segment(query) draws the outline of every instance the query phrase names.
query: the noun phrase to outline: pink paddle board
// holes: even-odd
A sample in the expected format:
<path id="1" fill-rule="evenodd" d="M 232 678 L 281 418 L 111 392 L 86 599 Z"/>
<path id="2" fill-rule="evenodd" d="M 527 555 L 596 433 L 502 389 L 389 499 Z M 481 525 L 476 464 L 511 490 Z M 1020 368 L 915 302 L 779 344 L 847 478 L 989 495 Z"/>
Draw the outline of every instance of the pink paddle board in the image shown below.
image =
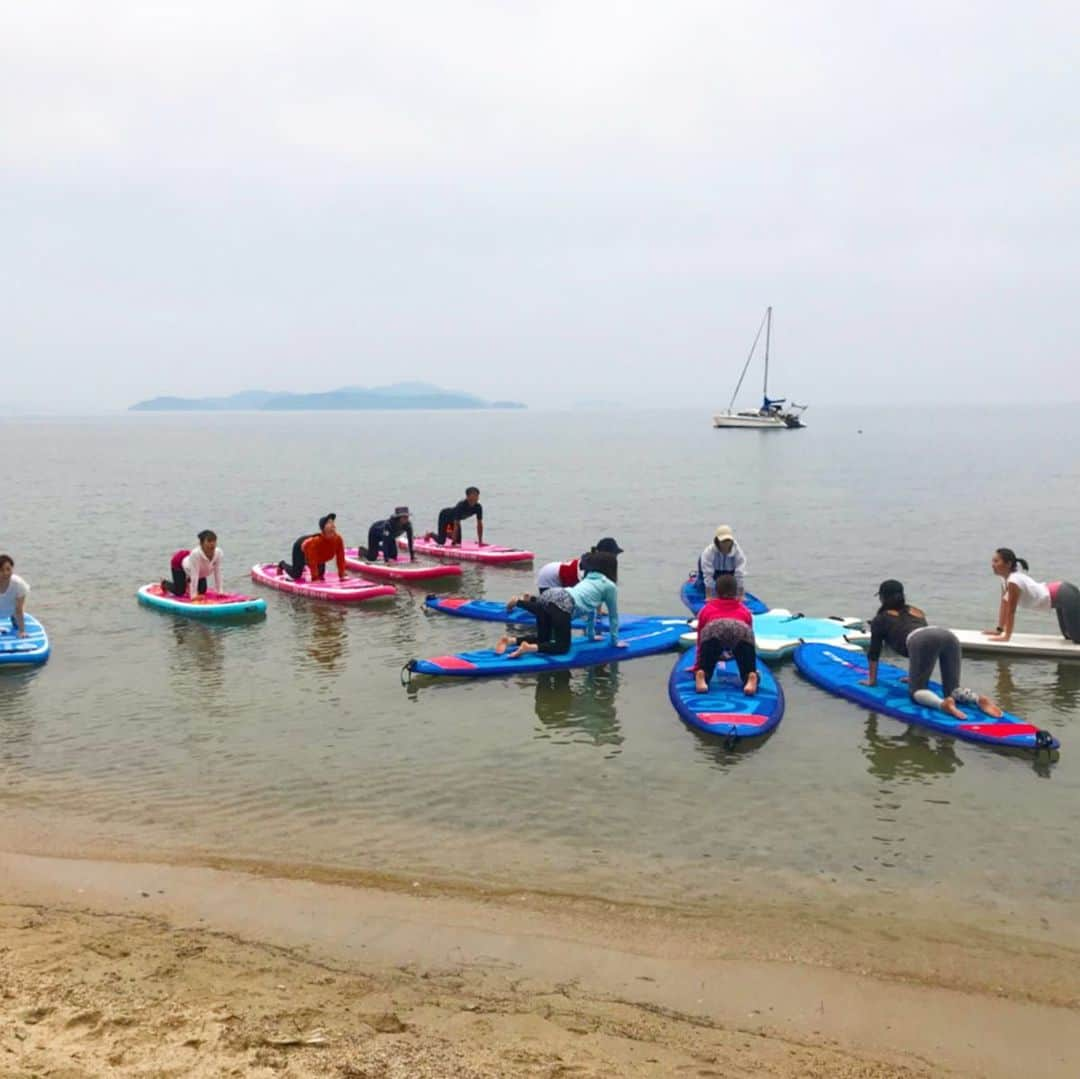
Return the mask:
<path id="1" fill-rule="evenodd" d="M 506 564 L 530 562 L 534 560 L 534 552 L 490 544 L 480 545 L 474 542 L 464 542 L 456 547 L 450 544 L 440 545 L 432 540 L 417 538 L 414 541 L 414 550 L 429 557 L 454 561 L 470 561 L 489 564 Z M 402 537 L 398 539 L 399 548 L 408 549 L 407 539 Z"/>
<path id="2" fill-rule="evenodd" d="M 407 553 L 403 560 L 387 562 L 381 556 L 377 562 L 368 562 L 361 559 L 357 548 L 350 548 L 345 551 L 347 567 L 365 576 L 378 580 L 418 581 L 449 577 L 461 577 L 461 566 L 444 564 L 436 565 L 415 563 L 408 561 Z"/>
<path id="3" fill-rule="evenodd" d="M 301 580 L 294 580 L 287 574 L 279 572 L 275 563 L 253 565 L 251 572 L 252 579 L 259 583 L 279 590 L 312 598 L 341 603 L 355 603 L 394 595 L 396 591 L 392 585 L 374 583 L 354 578 L 340 580 L 334 571 L 327 570 L 323 581 L 311 582 L 307 567 Z"/>

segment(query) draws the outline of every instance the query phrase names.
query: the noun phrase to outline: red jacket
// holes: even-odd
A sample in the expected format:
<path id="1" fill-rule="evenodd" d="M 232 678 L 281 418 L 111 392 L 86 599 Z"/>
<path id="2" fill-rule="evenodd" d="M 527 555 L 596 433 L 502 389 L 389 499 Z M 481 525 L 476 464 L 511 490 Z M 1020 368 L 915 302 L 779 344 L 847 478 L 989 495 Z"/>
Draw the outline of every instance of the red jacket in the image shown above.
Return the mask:
<path id="1" fill-rule="evenodd" d="M 558 572 L 560 585 L 563 587 L 571 587 L 579 583 L 579 559 L 573 560 L 560 564 Z"/>
<path id="2" fill-rule="evenodd" d="M 339 577 L 344 578 L 346 573 L 344 540 L 340 535 L 336 535 L 330 540 L 320 533 L 310 537 L 302 543 L 302 548 L 312 581 L 318 579 L 319 565 L 325 563 L 336 560 Z"/>

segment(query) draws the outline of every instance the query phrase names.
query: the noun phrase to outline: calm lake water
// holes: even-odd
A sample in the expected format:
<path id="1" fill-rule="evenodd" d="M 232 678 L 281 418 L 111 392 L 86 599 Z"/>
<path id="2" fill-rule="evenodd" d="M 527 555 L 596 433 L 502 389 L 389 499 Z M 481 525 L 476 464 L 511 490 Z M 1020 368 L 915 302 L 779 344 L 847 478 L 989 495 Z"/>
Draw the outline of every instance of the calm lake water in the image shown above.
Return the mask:
<path id="1" fill-rule="evenodd" d="M 965 679 L 1062 739 L 1061 759 L 1051 764 L 935 737 L 829 697 L 802 681 L 789 662 L 779 669 L 788 713 L 771 739 L 733 751 L 682 726 L 666 698 L 672 655 L 548 677 L 400 686 L 399 670 L 407 658 L 483 646 L 498 637 L 498 627 L 424 614 L 425 588 L 400 587 L 395 600 L 344 610 L 256 588 L 246 575 L 253 562 L 287 556 L 292 540 L 330 510 L 350 545 L 395 504 L 408 503 L 423 528 L 471 482 L 481 487 L 489 540 L 534 548 L 538 562 L 574 556 L 604 534 L 622 543 L 620 602 L 625 613 L 679 614 L 678 586 L 718 523 L 732 524 L 748 556 L 750 588 L 773 605 L 814 614 L 872 615 L 879 580 L 898 576 L 935 621 L 968 627 L 994 624 L 999 590 L 988 568 L 993 547 L 1007 543 L 1029 559 L 1035 576 L 1080 580 L 1080 460 L 1063 445 L 1071 410 L 810 410 L 805 432 L 713 431 L 706 410 L 681 412 L 146 415 L 0 422 L 0 446 L 9 467 L 0 538 L 33 588 L 31 608 L 48 626 L 55 651 L 42 671 L 0 677 L 0 810 L 73 827 L 96 846 L 170 855 L 208 853 L 579 891 L 667 902 L 704 902 L 756 869 L 890 889 L 1075 902 L 1080 890 L 1080 849 L 1074 838 L 1080 751 L 1080 663 L 965 661 Z M 263 623 L 222 627 L 198 625 L 136 605 L 136 586 L 166 574 L 169 554 L 206 526 L 219 532 L 228 586 L 265 595 L 270 612 Z M 530 584 L 531 571 L 466 566 L 456 592 L 502 599 Z M 1051 617 L 1026 617 L 1019 628 L 1052 630 Z"/>

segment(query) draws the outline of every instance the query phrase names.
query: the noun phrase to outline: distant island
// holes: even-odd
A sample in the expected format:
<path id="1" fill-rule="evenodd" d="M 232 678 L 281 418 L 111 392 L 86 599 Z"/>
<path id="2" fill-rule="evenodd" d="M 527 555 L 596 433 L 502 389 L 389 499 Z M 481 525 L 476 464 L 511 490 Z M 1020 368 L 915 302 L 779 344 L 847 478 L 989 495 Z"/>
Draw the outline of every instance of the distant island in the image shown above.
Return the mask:
<path id="1" fill-rule="evenodd" d="M 322 393 L 302 393 L 246 391 L 224 397 L 192 398 L 164 396 L 141 401 L 129 407 L 129 411 L 285 411 L 308 410 L 413 410 L 436 409 L 525 409 L 525 404 L 512 401 L 486 401 L 474 395 L 452 391 L 421 382 L 407 381 L 383 387 L 346 387 Z"/>

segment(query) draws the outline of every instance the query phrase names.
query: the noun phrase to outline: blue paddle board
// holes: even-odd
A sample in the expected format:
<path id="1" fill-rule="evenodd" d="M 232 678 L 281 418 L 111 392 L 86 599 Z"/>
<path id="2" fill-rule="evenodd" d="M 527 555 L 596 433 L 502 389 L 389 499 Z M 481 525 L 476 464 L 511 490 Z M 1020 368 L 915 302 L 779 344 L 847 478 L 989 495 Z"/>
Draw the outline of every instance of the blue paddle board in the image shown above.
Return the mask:
<path id="1" fill-rule="evenodd" d="M 1050 734 L 1008 713 L 997 719 L 986 716 L 973 705 L 959 705 L 967 717 L 959 721 L 943 712 L 920 705 L 911 699 L 907 686 L 901 679 L 907 675 L 905 670 L 893 664 L 879 663 L 876 686 L 870 687 L 859 684 L 868 677 L 868 658 L 854 651 L 837 649 L 818 642 L 799 645 L 794 654 L 795 664 L 802 674 L 821 688 L 872 711 L 964 740 L 986 745 L 1031 749 L 1058 749 L 1060 744 Z M 930 683 L 930 688 L 940 695 L 944 692 L 939 684 Z"/>
<path id="2" fill-rule="evenodd" d="M 44 664 L 48 659 L 51 648 L 44 626 L 30 614 L 24 614 L 24 620 L 27 637 L 20 638 L 13 619 L 5 622 L 0 630 L 0 665 L 11 666 L 35 666 Z"/>
<path id="3" fill-rule="evenodd" d="M 506 654 L 500 655 L 489 649 L 408 661 L 405 668 L 410 672 L 429 675 L 471 678 L 498 675 L 525 674 L 554 670 L 586 667 L 638 658 L 674 649 L 686 625 L 682 619 L 641 619 L 619 635 L 626 647 L 613 647 L 606 635 L 599 641 L 587 641 L 579 636 L 575 637 L 568 653 L 558 655 L 526 654 L 516 659 L 508 658 L 514 646 L 510 644 Z"/>
<path id="4" fill-rule="evenodd" d="M 683 603 L 693 614 L 697 614 L 706 601 L 704 588 L 698 585 L 696 574 L 692 573 L 682 586 L 680 590 L 680 597 Z M 750 612 L 755 615 L 764 613 L 769 609 L 767 605 L 757 597 L 750 593 L 746 593 L 743 598 L 743 602 Z"/>
<path id="5" fill-rule="evenodd" d="M 425 606 L 428 610 L 456 617 L 523 626 L 535 626 L 535 616 L 520 607 L 507 610 L 505 603 L 494 601 L 472 599 L 465 597 L 444 597 L 429 594 L 425 599 Z M 624 615 L 620 617 L 620 628 L 645 620 L 653 620 L 664 616 Z M 584 628 L 585 618 L 576 618 L 571 621 L 574 628 Z M 607 627 L 606 619 L 602 617 L 597 620 L 597 626 Z M 684 619 L 684 631 L 687 624 Z"/>
<path id="6" fill-rule="evenodd" d="M 706 693 L 700 694 L 695 691 L 694 674 L 695 652 L 689 651 L 681 656 L 671 672 L 668 685 L 669 697 L 681 719 L 688 725 L 702 732 L 723 737 L 732 745 L 737 739 L 761 737 L 774 729 L 782 719 L 785 706 L 783 691 L 767 667 L 758 665 L 759 685 L 756 695 L 748 696 L 743 693 L 743 684 L 734 660 L 726 660 L 717 665 Z"/>

